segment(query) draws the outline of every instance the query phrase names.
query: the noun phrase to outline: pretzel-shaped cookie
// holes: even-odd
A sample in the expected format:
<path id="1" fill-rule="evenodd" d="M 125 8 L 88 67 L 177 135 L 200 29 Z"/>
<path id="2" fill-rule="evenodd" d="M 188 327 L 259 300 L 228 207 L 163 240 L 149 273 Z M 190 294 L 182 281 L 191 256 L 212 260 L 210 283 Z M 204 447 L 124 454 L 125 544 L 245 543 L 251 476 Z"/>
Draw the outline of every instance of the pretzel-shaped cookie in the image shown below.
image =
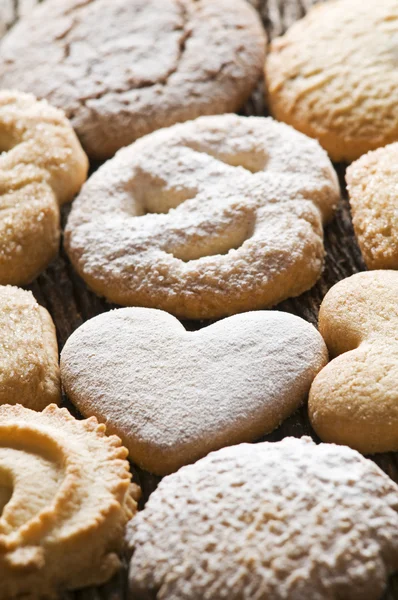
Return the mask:
<path id="1" fill-rule="evenodd" d="M 66 249 L 76 269 L 94 291 L 119 304 L 160 308 L 184 318 L 209 318 L 273 305 L 286 298 L 298 295 L 312 286 L 320 275 L 324 257 L 322 221 L 330 218 L 339 197 L 338 181 L 328 158 L 317 142 L 270 118 L 225 116 L 204 117 L 155 132 L 122 150 L 91 177 L 74 203 L 65 232 Z"/>
<path id="2" fill-rule="evenodd" d="M 126 450 L 116 436 L 105 437 L 105 425 L 99 425 L 95 418 L 77 422 L 66 410 L 50 404 L 41 414 L 19 406 L 4 405 L 0 407 L 0 569 L 1 575 L 0 600 L 21 599 L 54 598 L 56 592 L 105 582 L 121 566 L 117 554 L 122 548 L 124 526 L 136 510 L 136 502 L 130 494 L 137 489 L 130 488 L 130 476 Z"/>
<path id="3" fill-rule="evenodd" d="M 59 205 L 71 201 L 80 188 L 87 175 L 88 162 L 73 130 L 63 112 L 54 108 L 44 101 L 37 101 L 32 95 L 16 92 L 0 91 L 0 147 L 3 151 L 0 155 L 0 272 L 0 284 L 28 284 L 54 257 L 58 250 L 60 231 L 60 220 Z"/>
<path id="4" fill-rule="evenodd" d="M 319 320 L 319 329 L 325 340 L 333 360 L 321 370 L 312 384 L 309 400 L 309 414 L 313 427 L 322 440 L 348 445 L 364 453 L 394 451 L 398 449 L 398 272 L 386 270 L 358 273 L 336 284 L 325 297 L 321 306 Z"/>

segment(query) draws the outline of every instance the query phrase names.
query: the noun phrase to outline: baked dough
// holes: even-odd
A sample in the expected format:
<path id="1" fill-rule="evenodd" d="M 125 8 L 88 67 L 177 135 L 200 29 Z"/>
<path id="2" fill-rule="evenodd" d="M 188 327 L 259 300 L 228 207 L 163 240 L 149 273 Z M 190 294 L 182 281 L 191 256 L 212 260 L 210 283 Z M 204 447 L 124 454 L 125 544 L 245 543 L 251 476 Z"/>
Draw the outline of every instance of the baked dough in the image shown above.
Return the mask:
<path id="1" fill-rule="evenodd" d="M 386 270 L 358 273 L 336 284 L 325 297 L 321 306 L 319 318 L 319 329 L 325 340 L 333 360 L 318 374 L 312 385 L 309 400 L 309 414 L 312 425 L 321 439 L 325 441 L 348 445 L 364 453 L 398 451 L 398 272 Z"/>
<path id="2" fill-rule="evenodd" d="M 397 64 L 398 2 L 394 0 L 333 0 L 318 5 L 312 8 L 306 17 L 294 24 L 285 35 L 272 41 L 266 64 L 266 80 L 269 105 L 272 113 L 277 119 L 288 123 L 300 131 L 319 140 L 334 161 L 353 161 L 368 151 L 398 140 L 398 73 Z"/>
<path id="3" fill-rule="evenodd" d="M 322 222 L 331 218 L 339 198 L 339 188 L 336 175 L 326 154 L 315 141 L 270 118 L 224 115 L 204 117 L 150 134 L 124 149 L 92 175 L 73 204 L 65 232 L 65 247 L 78 273 L 95 292 L 118 304 L 159 308 L 183 318 L 197 319 L 219 317 L 249 310 L 270 307 L 289 297 L 296 296 L 312 287 L 321 274 L 324 254 Z"/>
<path id="4" fill-rule="evenodd" d="M 68 338 L 61 355 L 61 369 L 63 385 L 70 399 L 84 415 L 96 417 L 107 425 L 108 430 L 119 435 L 129 450 L 131 459 L 145 469 L 160 474 L 168 473 L 224 445 L 253 440 L 274 429 L 300 406 L 306 398 L 313 379 L 328 360 L 324 341 L 314 327 L 299 317 L 283 312 L 260 311 L 236 315 L 194 332 L 187 331 L 177 319 L 162 311 L 138 308 L 126 308 L 105 313 L 86 322 Z"/>
<path id="5" fill-rule="evenodd" d="M 0 404 L 22 404 L 27 407 L 36 410 L 40 410 L 52 403 L 58 404 L 61 399 L 57 338 L 54 324 L 49 313 L 37 303 L 31 292 L 10 286 L 0 286 Z"/>
<path id="6" fill-rule="evenodd" d="M 270 599 L 275 600 L 324 600 L 328 599 L 379 600 L 385 587 L 387 576 L 398 568 L 398 487 L 381 469 L 349 448 L 326 444 L 315 445 L 309 438 L 286 438 L 279 443 L 243 444 L 218 451 L 164 479 L 150 497 L 145 507 L 130 524 L 127 535 L 133 554 L 130 565 L 130 600 L 202 600 L 206 598 L 236 600 Z"/>
<path id="7" fill-rule="evenodd" d="M 101 159 L 109 158 L 120 148 L 157 129 L 206 114 L 233 112 L 242 106 L 261 77 L 265 55 L 265 33 L 256 11 L 244 0 L 110 0 L 46 0 L 45 4 L 36 8 L 30 15 L 20 20 L 4 39 L 0 51 L 0 86 L 17 88 L 47 99 L 66 112 L 76 130 L 85 149 L 92 158 Z"/>
<path id="8" fill-rule="evenodd" d="M 103 583 L 115 573 L 121 564 L 118 555 L 122 548 L 125 523 L 136 513 L 136 503 L 131 494 L 137 496 L 138 487 L 130 488 L 130 476 L 126 449 L 122 447 L 118 437 L 105 437 L 105 426 L 99 424 L 94 418 L 79 422 L 65 410 L 51 404 L 41 414 L 19 406 L 0 405 L 0 569 L 1 575 L 0 600 L 56 598 L 59 592 Z"/>
<path id="9" fill-rule="evenodd" d="M 60 233 L 60 205 L 71 201 L 80 188 L 87 175 L 88 162 L 72 128 L 62 111 L 57 110 L 44 101 L 39 102 L 32 95 L 2 90 L 0 94 L 0 197 L 0 284 L 20 285 L 30 283 L 58 253 Z"/>
<path id="10" fill-rule="evenodd" d="M 346 178 L 355 233 L 366 264 L 369 269 L 398 269 L 398 142 L 364 155 L 347 169 Z"/>

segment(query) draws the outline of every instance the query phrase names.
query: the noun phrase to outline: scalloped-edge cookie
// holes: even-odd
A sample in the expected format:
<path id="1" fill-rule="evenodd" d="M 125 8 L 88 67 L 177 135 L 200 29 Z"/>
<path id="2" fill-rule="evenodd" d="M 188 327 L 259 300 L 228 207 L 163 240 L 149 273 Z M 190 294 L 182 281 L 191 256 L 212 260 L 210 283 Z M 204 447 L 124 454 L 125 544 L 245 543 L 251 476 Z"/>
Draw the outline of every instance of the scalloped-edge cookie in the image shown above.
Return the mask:
<path id="1" fill-rule="evenodd" d="M 58 348 L 55 327 L 51 317 L 47 310 L 38 304 L 31 292 L 12 286 L 0 286 L 0 404 L 21 404 L 28 408 L 40 410 L 52 403 L 58 404 L 61 400 L 60 379 L 58 359 Z"/>
<path id="2" fill-rule="evenodd" d="M 73 129 L 63 112 L 29 94 L 14 91 L 0 90 L 0 284 L 24 285 L 33 280 L 57 254 L 60 240 L 60 206 L 72 200 L 86 178 L 88 169 L 88 160 L 82 149 Z"/>
<path id="3" fill-rule="evenodd" d="M 310 438 L 286 438 L 278 443 L 243 444 L 218 451 L 164 479 L 150 497 L 145 507 L 130 524 L 126 534 L 133 553 L 129 576 L 131 600 L 193 600 L 212 599 L 333 600 L 380 600 L 388 575 L 398 568 L 398 486 L 372 462 L 351 449 L 328 444 L 315 445 Z"/>
<path id="4" fill-rule="evenodd" d="M 265 69 L 268 97 L 271 113 L 279 120 L 286 122 L 307 135 L 316 138 L 334 161 L 353 161 L 368 151 L 398 140 L 398 75 L 397 62 L 398 0 L 335 0 L 317 4 L 304 18 L 297 22 L 281 37 L 277 38 L 271 43 Z"/>
<path id="5" fill-rule="evenodd" d="M 106 424 L 109 431 L 118 435 L 129 450 L 131 458 L 143 468 L 158 474 L 166 474 L 223 446 L 253 440 L 273 430 L 299 407 L 306 398 L 314 377 L 327 362 L 327 352 L 323 339 L 313 326 L 299 317 L 279 311 L 256 311 L 233 316 L 196 331 L 187 331 L 176 318 L 162 311 L 142 308 L 124 308 L 105 313 L 86 322 L 67 340 L 61 355 L 61 371 L 64 388 L 70 399 L 85 416 L 93 415 Z"/>
<path id="6" fill-rule="evenodd" d="M 0 411 L 0 600 L 50 598 L 56 598 L 59 592 L 102 583 L 109 579 L 120 566 L 119 553 L 122 549 L 125 523 L 135 514 L 138 487 L 131 485 L 127 451 L 116 436 L 106 437 L 104 424 L 99 425 L 95 418 L 78 422 L 67 410 L 51 405 L 40 413 L 18 406 L 2 405 Z"/>

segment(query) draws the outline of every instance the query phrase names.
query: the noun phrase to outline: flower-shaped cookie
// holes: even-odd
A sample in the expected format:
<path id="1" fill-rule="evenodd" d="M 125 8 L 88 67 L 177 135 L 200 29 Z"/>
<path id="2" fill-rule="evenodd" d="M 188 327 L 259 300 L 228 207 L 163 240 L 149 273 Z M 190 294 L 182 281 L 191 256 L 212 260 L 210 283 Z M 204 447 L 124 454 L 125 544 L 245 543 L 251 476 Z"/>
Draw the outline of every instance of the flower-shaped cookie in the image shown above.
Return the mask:
<path id="1" fill-rule="evenodd" d="M 348 445 L 364 453 L 394 451 L 398 449 L 398 271 L 385 270 L 358 273 L 336 284 L 325 297 L 321 306 L 319 320 L 319 329 L 325 340 L 333 360 L 319 373 L 312 384 L 309 400 L 309 414 L 313 427 L 322 440 Z"/>
<path id="2" fill-rule="evenodd" d="M 126 450 L 116 436 L 106 437 L 104 425 L 99 425 L 95 418 L 77 422 L 65 409 L 50 404 L 41 414 L 19 406 L 3 405 L 0 411 L 0 600 L 52 598 L 61 590 L 69 590 L 106 581 L 120 566 L 118 554 L 122 547 L 124 526 L 137 509 L 131 493 L 138 490 L 130 488 L 130 476 Z"/>

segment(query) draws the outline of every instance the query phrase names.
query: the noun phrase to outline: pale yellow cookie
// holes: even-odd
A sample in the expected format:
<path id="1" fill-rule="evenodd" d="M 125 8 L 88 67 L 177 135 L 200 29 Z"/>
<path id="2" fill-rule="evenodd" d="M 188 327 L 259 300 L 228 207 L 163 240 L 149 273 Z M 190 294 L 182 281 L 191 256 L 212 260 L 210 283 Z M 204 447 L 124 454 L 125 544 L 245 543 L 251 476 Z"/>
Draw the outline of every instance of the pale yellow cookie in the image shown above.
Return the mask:
<path id="1" fill-rule="evenodd" d="M 352 161 L 368 151 L 398 140 L 398 73 L 397 64 L 398 0 L 332 0 L 313 7 L 307 16 L 293 25 L 286 34 L 272 42 L 266 64 L 266 80 L 269 104 L 272 114 L 278 119 L 288 123 L 304 133 L 318 139 L 334 161 Z"/>
<path id="2" fill-rule="evenodd" d="M 152 133 L 120 151 L 90 178 L 73 204 L 65 232 L 66 250 L 79 274 L 95 292 L 118 304 L 159 308 L 183 318 L 211 318 L 271 306 L 289 297 L 296 296 L 313 286 L 322 272 L 324 253 L 322 224 L 332 216 L 339 197 L 338 181 L 329 159 L 317 142 L 270 118 L 231 115 L 204 117 Z"/>
<path id="3" fill-rule="evenodd" d="M 236 111 L 244 104 L 262 75 L 265 53 L 266 38 L 259 15 L 245 0 L 47 0 L 18 23 L 5 37 L 0 48 L 0 87 L 13 87 L 31 92 L 65 110 L 89 155 L 98 159 L 109 158 L 120 148 L 157 129 L 206 114 L 219 114 Z"/>
<path id="4" fill-rule="evenodd" d="M 398 269 L 398 142 L 364 155 L 347 169 L 346 178 L 354 227 L 358 242 L 364 259 L 369 269 Z"/>
<path id="5" fill-rule="evenodd" d="M 359 273 L 339 282 L 326 295 L 321 306 L 319 320 L 319 329 L 325 340 L 332 358 L 336 357 L 319 373 L 312 384 L 309 400 L 309 414 L 312 425 L 322 440 L 348 445 L 364 453 L 398 451 L 398 271 L 385 270 Z"/>
<path id="6" fill-rule="evenodd" d="M 54 258 L 58 250 L 60 234 L 60 205 L 71 201 L 80 188 L 87 175 L 88 161 L 69 122 L 62 111 L 57 110 L 44 101 L 39 102 L 33 96 L 18 92 L 0 91 L 0 147 L 2 151 L 0 158 L 0 284 L 27 284 Z"/>
<path id="7" fill-rule="evenodd" d="M 99 425 L 95 418 L 77 422 L 65 409 L 50 405 L 41 414 L 19 406 L 3 405 L 0 411 L 0 600 L 58 598 L 59 592 L 102 583 L 111 577 L 120 566 L 119 554 L 123 544 L 124 526 L 137 510 L 132 494 L 137 495 L 138 486 L 131 486 L 127 452 L 116 436 L 106 437 L 104 425 Z"/>
<path id="8" fill-rule="evenodd" d="M 398 569 L 398 486 L 372 462 L 351 449 L 328 444 L 315 445 L 309 438 L 286 438 L 277 443 L 244 444 L 220 450 L 164 479 L 150 497 L 145 507 L 128 526 L 127 537 L 132 551 L 129 578 L 131 600 L 366 600 L 380 600 L 388 575 Z"/>
<path id="9" fill-rule="evenodd" d="M 61 398 L 58 359 L 58 350 L 55 327 L 49 313 L 37 303 L 31 292 L 10 286 L 0 286 L 0 404 L 22 404 L 27 407 L 36 410 L 40 410 L 52 403 L 59 403 Z"/>

